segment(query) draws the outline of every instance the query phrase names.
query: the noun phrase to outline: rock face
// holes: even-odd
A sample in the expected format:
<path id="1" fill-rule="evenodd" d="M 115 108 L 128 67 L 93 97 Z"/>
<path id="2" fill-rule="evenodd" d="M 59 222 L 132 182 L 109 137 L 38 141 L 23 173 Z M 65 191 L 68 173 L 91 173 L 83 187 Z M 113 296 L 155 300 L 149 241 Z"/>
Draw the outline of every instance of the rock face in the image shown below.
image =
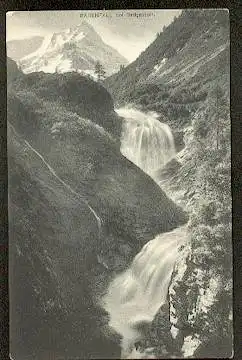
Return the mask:
<path id="1" fill-rule="evenodd" d="M 111 97 L 102 86 L 77 74 L 48 74 L 40 73 L 25 75 L 18 71 L 14 63 L 10 61 L 8 92 L 9 211 L 10 233 L 10 270 L 11 306 L 10 310 L 11 334 L 11 354 L 13 358 L 38 359 L 49 359 L 67 357 L 92 358 L 120 358 L 119 340 L 107 329 L 107 317 L 98 305 L 99 298 L 113 274 L 127 267 L 132 258 L 146 242 L 158 234 L 184 224 L 187 220 L 187 215 L 166 196 L 150 177 L 121 155 L 118 137 L 121 121 L 114 111 Z"/>
<path id="2" fill-rule="evenodd" d="M 175 158 L 174 158 L 169 161 L 169 162 L 165 164 L 165 166 L 156 172 L 155 177 L 155 179 L 156 177 L 158 182 L 162 180 L 163 181 L 167 180 L 169 181 L 173 176 L 177 175 L 178 171 L 181 166 L 180 162 Z"/>
<path id="3" fill-rule="evenodd" d="M 152 324 L 150 338 L 146 338 L 140 348 L 153 347 L 157 358 L 188 357 L 209 358 L 218 357 L 232 357 L 232 272 L 231 203 L 231 181 L 229 91 L 230 78 L 229 49 L 229 18 L 227 10 L 184 10 L 181 15 L 159 34 L 156 39 L 134 62 L 118 73 L 105 80 L 105 85 L 113 96 L 117 106 L 131 104 L 145 111 L 156 111 L 160 116 L 161 121 L 169 124 L 177 138 L 176 142 L 178 153 L 175 160 L 169 163 L 157 174 L 161 186 L 174 199 L 185 207 L 190 214 L 189 229 L 191 239 L 182 253 L 172 280 L 168 300 L 170 307 L 168 314 L 169 321 L 165 325 L 159 317 Z M 155 334 L 159 334 L 165 344 L 157 343 Z"/>
<path id="4" fill-rule="evenodd" d="M 7 71 L 8 75 L 7 78 L 8 84 L 8 88 L 10 88 L 14 80 L 18 79 L 18 81 L 20 81 L 22 74 L 22 73 L 19 69 L 15 61 L 14 62 L 11 58 L 7 58 Z"/>
<path id="5" fill-rule="evenodd" d="M 127 64 L 127 60 L 121 55 L 115 49 L 103 42 L 102 38 L 98 34 L 91 25 L 84 21 L 79 25 L 58 33 L 54 33 L 44 39 L 42 45 L 34 52 L 20 59 L 21 66 L 24 72 L 27 73 L 38 71 L 43 71 L 47 73 L 59 72 L 60 73 L 71 71 L 83 71 L 85 74 L 94 75 L 95 66 L 96 62 L 100 62 L 108 76 L 119 70 L 120 66 Z"/>

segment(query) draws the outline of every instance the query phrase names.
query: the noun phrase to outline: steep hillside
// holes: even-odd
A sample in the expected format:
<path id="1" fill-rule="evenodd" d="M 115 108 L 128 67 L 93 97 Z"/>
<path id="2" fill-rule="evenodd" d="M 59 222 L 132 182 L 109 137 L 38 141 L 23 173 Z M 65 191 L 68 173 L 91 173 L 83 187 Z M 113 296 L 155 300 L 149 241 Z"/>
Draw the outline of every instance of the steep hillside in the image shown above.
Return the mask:
<path id="1" fill-rule="evenodd" d="M 117 50 L 106 44 L 90 24 L 84 21 L 79 25 L 58 33 L 51 34 L 45 38 L 41 46 L 34 52 L 24 57 L 20 61 L 21 67 L 25 73 L 40 71 L 43 71 L 47 73 L 59 72 L 59 73 L 71 71 L 81 71 L 86 74 L 94 75 L 95 63 L 100 62 L 107 74 L 110 75 L 119 70 L 120 65 L 127 65 L 127 60 L 119 54 Z"/>
<path id="2" fill-rule="evenodd" d="M 230 109 L 229 18 L 227 10 L 184 10 L 181 15 L 159 34 L 154 42 L 140 55 L 136 61 L 118 73 L 105 80 L 105 85 L 115 98 L 116 106 L 130 105 L 145 111 L 156 111 L 161 121 L 169 124 L 174 132 L 182 135 L 183 148 L 172 162 L 167 164 L 160 172 L 160 186 L 177 202 L 187 209 L 190 215 L 188 230 L 192 238 L 184 249 L 173 275 L 168 296 L 168 309 L 162 308 L 153 322 L 145 339 L 139 344 L 141 352 L 152 347 L 157 358 L 187 357 L 208 358 L 221 357 L 226 358 L 231 357 L 233 344 L 232 311 L 232 242 L 231 201 L 231 170 Z"/>
<path id="3" fill-rule="evenodd" d="M 54 357 L 109 358 L 120 358 L 120 338 L 109 329 L 107 315 L 97 304 L 112 280 L 121 271 L 128 268 L 134 257 L 146 243 L 157 235 L 175 228 L 187 222 L 187 216 L 177 203 L 190 214 L 186 229 L 188 236 L 177 261 L 169 286 L 168 296 L 152 322 L 138 321 L 142 336 L 135 344 L 129 357 L 146 358 L 230 358 L 233 345 L 232 282 L 232 254 L 230 120 L 229 16 L 227 10 L 184 10 L 133 63 L 106 79 L 103 86 L 76 72 L 47 74 L 43 72 L 27 74 L 20 72 L 13 61 L 8 64 L 8 95 L 10 194 L 10 219 L 12 231 L 12 255 L 14 267 L 11 278 L 14 295 L 22 310 L 12 306 L 13 335 L 18 339 L 12 353 L 20 353 L 24 359 L 51 360 L 50 352 Z M 157 152 L 166 148 L 157 140 L 151 120 L 150 128 L 143 126 L 150 112 L 156 111 L 155 119 L 169 125 L 175 137 L 177 154 L 165 167 L 157 168 L 155 176 L 157 183 L 120 153 L 120 141 L 123 145 L 123 119 L 118 116 L 126 111 L 114 111 L 120 106 L 130 106 L 138 117 L 134 127 L 135 136 L 127 144 L 137 139 L 137 149 L 131 146 L 134 155 L 151 142 Z M 146 281 L 155 271 L 157 262 L 162 266 L 164 258 L 153 263 L 152 255 L 138 275 Z M 129 305 L 135 292 L 124 282 L 127 289 L 121 295 Z M 27 303 L 23 292 L 29 294 Z M 54 49 L 59 40 L 55 38 Z"/>
<path id="4" fill-rule="evenodd" d="M 140 107 L 146 111 L 151 110 L 156 111 L 175 129 L 184 127 L 189 121 L 193 112 L 208 96 L 214 81 L 218 82 L 224 87 L 228 82 L 228 74 L 227 69 L 229 62 L 229 23 L 228 12 L 224 10 L 184 10 L 181 15 L 159 34 L 154 42 L 132 63 L 122 70 L 105 80 L 105 85 L 113 96 L 117 106 L 130 103 Z"/>
<path id="5" fill-rule="evenodd" d="M 75 72 L 62 74 L 48 74 L 47 77 L 44 72 L 32 73 L 26 75 L 22 73 L 14 83 L 9 82 L 9 88 L 12 87 L 16 90 L 20 91 L 26 102 L 34 109 L 34 106 L 38 107 L 42 106 L 43 101 L 47 103 L 54 111 L 53 102 L 57 110 L 54 114 L 57 123 L 59 118 L 59 109 L 64 108 L 72 113 L 75 113 L 88 118 L 95 118 L 95 122 L 103 127 L 117 137 L 120 137 L 121 127 L 121 120 L 114 111 L 113 101 L 110 95 L 104 87 L 88 78 Z M 12 68 L 11 74 L 7 79 L 16 78 L 16 64 L 13 62 L 7 66 Z"/>
<path id="6" fill-rule="evenodd" d="M 8 77 L 7 75 L 7 80 L 8 90 L 9 88 L 10 90 L 13 85 L 15 80 L 17 80 L 17 82 L 19 82 L 23 75 L 22 71 L 19 69 L 15 61 L 10 58 L 7 58 L 7 71 Z"/>
<path id="7" fill-rule="evenodd" d="M 112 99 L 102 86 L 75 73 L 53 74 L 36 73 L 25 75 L 17 70 L 16 64 L 9 60 L 8 107 L 9 198 L 10 244 L 11 266 L 10 270 L 11 304 L 11 353 L 14 358 L 50 360 L 65 357 L 94 358 L 120 358 L 119 340 L 107 328 L 107 317 L 98 304 L 100 296 L 104 292 L 111 277 L 128 266 L 133 257 L 145 243 L 159 233 L 167 231 L 185 223 L 188 219 L 184 212 L 172 202 L 150 177 L 121 155 L 119 142 L 115 135 L 119 126 L 112 127 L 110 119 L 115 123 L 121 120 L 114 114 Z"/>

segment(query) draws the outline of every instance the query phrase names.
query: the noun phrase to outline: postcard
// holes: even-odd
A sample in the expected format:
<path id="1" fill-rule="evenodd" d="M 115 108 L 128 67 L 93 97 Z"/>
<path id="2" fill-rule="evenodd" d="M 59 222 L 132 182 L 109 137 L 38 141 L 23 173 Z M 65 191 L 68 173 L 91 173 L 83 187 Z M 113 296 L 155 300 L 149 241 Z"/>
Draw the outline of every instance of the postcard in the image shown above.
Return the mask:
<path id="1" fill-rule="evenodd" d="M 230 45 L 229 12 L 225 9 L 152 9 L 148 10 L 13 11 L 7 13 L 7 87 L 9 220 L 10 357 L 17 360 L 231 358 L 233 354 L 232 255 L 230 75 Z"/>

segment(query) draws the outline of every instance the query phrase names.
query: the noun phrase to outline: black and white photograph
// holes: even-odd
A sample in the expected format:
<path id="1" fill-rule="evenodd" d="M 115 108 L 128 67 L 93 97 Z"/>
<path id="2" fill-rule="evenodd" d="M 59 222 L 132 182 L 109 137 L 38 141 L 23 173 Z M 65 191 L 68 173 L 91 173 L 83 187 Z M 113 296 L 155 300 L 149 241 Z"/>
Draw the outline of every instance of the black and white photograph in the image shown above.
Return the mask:
<path id="1" fill-rule="evenodd" d="M 16 360 L 148 359 L 233 358 L 233 258 L 232 235 L 231 156 L 230 85 L 230 22 L 228 9 L 202 9 L 94 10 L 8 11 L 6 15 L 7 81 L 7 136 L 8 170 L 10 358 Z"/>

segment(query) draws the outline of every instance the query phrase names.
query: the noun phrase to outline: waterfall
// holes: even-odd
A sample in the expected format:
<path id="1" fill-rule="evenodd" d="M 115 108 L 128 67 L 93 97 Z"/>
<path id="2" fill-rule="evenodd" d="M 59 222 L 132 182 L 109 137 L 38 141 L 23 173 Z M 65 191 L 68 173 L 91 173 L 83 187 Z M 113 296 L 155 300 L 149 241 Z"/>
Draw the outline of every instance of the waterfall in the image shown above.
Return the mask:
<path id="1" fill-rule="evenodd" d="M 109 325 L 118 333 L 122 335 L 122 358 L 126 358 L 132 350 L 134 343 L 142 337 L 142 327 L 151 322 L 160 308 L 166 301 L 169 285 L 174 265 L 178 255 L 178 249 L 185 243 L 187 236 L 186 231 L 186 227 L 180 227 L 168 233 L 164 233 L 157 236 L 152 240 L 148 242 L 136 256 L 128 269 L 114 278 L 109 285 L 108 291 L 103 299 L 103 306 L 110 315 Z"/>
<path id="2" fill-rule="evenodd" d="M 128 359 L 135 350 L 134 348 L 135 342 L 143 337 L 143 331 L 148 324 L 151 323 L 160 308 L 166 301 L 170 281 L 173 270 L 178 254 L 179 247 L 184 244 L 187 238 L 186 227 L 183 226 L 168 233 L 164 233 L 156 236 L 153 240 L 149 241 L 135 257 L 131 265 L 127 270 L 120 274 L 116 275 L 109 285 L 106 293 L 102 300 L 102 305 L 109 314 L 109 326 L 122 336 L 122 351 L 121 358 Z M 123 108 L 115 111 L 125 119 L 123 128 L 123 132 L 121 142 L 121 153 L 138 166 L 155 180 L 154 174 L 159 169 L 168 161 L 175 156 L 175 149 L 173 137 L 170 128 L 165 124 L 160 123 L 155 113 L 145 114 L 135 109 Z"/>
<path id="3" fill-rule="evenodd" d="M 168 125 L 160 122 L 157 118 L 158 116 L 156 113 L 152 112 L 145 114 L 138 110 L 129 108 L 122 108 L 115 111 L 126 120 L 124 120 L 123 131 L 121 141 L 121 153 L 153 178 L 155 173 L 155 172 L 163 166 L 176 155 L 174 141 L 172 133 Z"/>

